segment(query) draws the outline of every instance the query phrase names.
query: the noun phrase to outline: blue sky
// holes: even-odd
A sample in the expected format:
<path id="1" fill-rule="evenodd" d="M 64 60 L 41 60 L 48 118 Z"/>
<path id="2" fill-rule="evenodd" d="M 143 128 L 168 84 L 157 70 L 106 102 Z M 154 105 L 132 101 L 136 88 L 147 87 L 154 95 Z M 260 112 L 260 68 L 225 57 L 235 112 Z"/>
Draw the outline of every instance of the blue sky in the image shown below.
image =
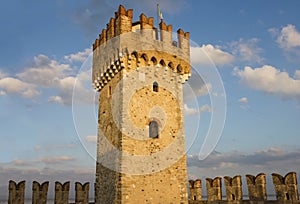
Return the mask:
<path id="1" fill-rule="evenodd" d="M 213 154 L 203 161 L 195 161 L 208 129 L 212 112 L 216 111 L 209 100 L 210 89 L 215 87 L 214 81 L 207 85 L 208 89 L 201 90 L 201 82 L 198 88 L 196 83 L 195 90 L 200 88 L 197 98 L 200 106 L 195 106 L 186 98 L 185 104 L 187 143 L 191 143 L 193 136 L 187 132 L 198 126 L 197 139 L 189 150 L 188 164 L 190 177 L 212 177 L 220 175 L 250 174 L 278 172 L 284 175 L 289 171 L 297 171 L 300 166 L 300 150 L 299 145 L 300 129 L 299 125 L 300 117 L 300 16 L 299 12 L 300 2 L 295 0 L 287 1 L 229 1 L 225 4 L 221 1 L 172 0 L 160 1 L 103 1 L 90 0 L 85 2 L 76 0 L 70 1 L 61 0 L 51 1 L 27 1 L 13 0 L 2 2 L 0 10 L 0 58 L 0 141 L 0 187 L 5 189 L 9 179 L 32 179 L 37 175 L 42 180 L 46 179 L 67 178 L 71 180 L 77 178 L 94 180 L 95 162 L 91 155 L 95 150 L 95 137 L 96 132 L 95 111 L 81 124 L 79 128 L 74 126 L 72 108 L 72 96 L 74 83 L 78 78 L 77 89 L 81 91 L 78 100 L 82 116 L 96 106 L 85 96 L 91 96 L 88 76 L 80 68 L 91 52 L 90 47 L 121 2 L 127 8 L 134 8 L 134 19 L 138 19 L 139 14 L 143 12 L 148 16 L 156 17 L 156 4 L 159 3 L 166 23 L 172 24 L 174 32 L 179 27 L 191 33 L 191 40 L 199 46 L 191 51 L 199 72 L 206 67 L 211 67 L 219 72 L 225 89 L 227 114 L 222 135 Z M 205 52 L 216 66 L 208 65 L 198 54 Z M 201 117 L 199 124 L 194 124 L 194 117 Z"/>

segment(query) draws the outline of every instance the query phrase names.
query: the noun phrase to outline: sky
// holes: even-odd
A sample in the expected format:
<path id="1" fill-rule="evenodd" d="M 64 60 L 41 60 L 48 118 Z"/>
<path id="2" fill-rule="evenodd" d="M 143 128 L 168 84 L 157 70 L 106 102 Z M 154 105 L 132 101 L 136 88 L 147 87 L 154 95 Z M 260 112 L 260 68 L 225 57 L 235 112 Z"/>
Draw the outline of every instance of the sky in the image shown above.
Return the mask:
<path id="1" fill-rule="evenodd" d="M 153 1 L 140 0 L 124 1 L 92 0 L 84 1 L 75 0 L 33 1 L 10 0 L 2 2 L 0 9 L 0 131 L 0 182 L 1 196 L 6 198 L 8 180 L 12 179 L 18 181 L 24 179 L 29 182 L 35 179 L 41 182 L 46 180 L 63 182 L 68 180 L 81 182 L 94 181 L 97 125 L 97 94 L 93 92 L 89 73 L 91 60 L 90 56 L 92 44 L 120 4 L 135 11 L 133 17 L 136 21 L 141 13 L 157 18 L 156 4 L 159 3 L 165 22 L 173 25 L 173 32 L 180 28 L 190 33 L 191 45 L 191 60 L 193 75 L 185 85 L 184 106 L 187 149 L 187 162 L 189 178 L 199 178 L 253 174 L 265 172 L 271 183 L 270 174 L 274 172 L 284 175 L 292 170 L 299 173 L 300 161 L 299 139 L 300 135 L 300 15 L 299 10 L 300 2 L 296 0 L 284 1 L 240 1 L 234 0 L 226 2 L 218 1 L 177 0 Z M 206 137 L 211 146 L 205 157 L 199 157 Z M 193 91 L 193 100 L 188 96 Z M 218 97 L 223 100 L 213 102 Z"/>

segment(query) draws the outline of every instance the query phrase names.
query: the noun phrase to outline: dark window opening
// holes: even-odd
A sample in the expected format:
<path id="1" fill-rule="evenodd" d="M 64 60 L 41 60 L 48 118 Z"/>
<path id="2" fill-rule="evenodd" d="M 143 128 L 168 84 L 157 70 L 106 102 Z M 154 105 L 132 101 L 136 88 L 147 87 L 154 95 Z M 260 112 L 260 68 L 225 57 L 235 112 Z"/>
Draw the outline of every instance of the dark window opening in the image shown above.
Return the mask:
<path id="1" fill-rule="evenodd" d="M 108 94 L 107 94 L 109 98 L 111 95 L 111 86 L 109 86 L 108 89 Z"/>
<path id="2" fill-rule="evenodd" d="M 158 29 L 156 28 L 154 29 L 155 35 L 155 40 L 160 40 L 160 34 L 159 36 L 160 33 Z"/>
<path id="3" fill-rule="evenodd" d="M 236 200 L 235 197 L 234 193 L 233 195 L 232 193 L 232 200 Z"/>
<path id="4" fill-rule="evenodd" d="M 197 198 L 195 195 L 193 200 L 198 200 L 195 198 Z"/>
<path id="5" fill-rule="evenodd" d="M 177 68 L 177 72 L 181 73 L 182 72 L 182 68 L 181 65 L 178 65 Z"/>
<path id="6" fill-rule="evenodd" d="M 174 66 L 172 62 L 171 61 L 168 65 L 169 68 L 174 69 Z"/>
<path id="7" fill-rule="evenodd" d="M 177 47 L 177 41 L 172 41 L 172 45 L 175 47 Z"/>
<path id="8" fill-rule="evenodd" d="M 163 60 L 162 60 L 159 62 L 162 67 L 165 67 L 166 65 L 165 61 Z"/>
<path id="9" fill-rule="evenodd" d="M 154 67 L 157 63 L 157 60 L 154 56 L 153 58 L 152 56 L 151 61 Z"/>
<path id="10" fill-rule="evenodd" d="M 290 194 L 286 193 L 286 200 L 290 200 L 289 195 Z"/>
<path id="11" fill-rule="evenodd" d="M 158 123 L 155 121 L 151 121 L 149 125 L 149 138 L 158 138 L 159 134 L 159 130 Z"/>
<path id="12" fill-rule="evenodd" d="M 153 84 L 153 90 L 154 92 L 158 92 L 158 84 L 159 83 L 155 82 Z"/>
<path id="13" fill-rule="evenodd" d="M 144 54 L 140 57 L 146 62 L 148 61 L 146 54 Z"/>

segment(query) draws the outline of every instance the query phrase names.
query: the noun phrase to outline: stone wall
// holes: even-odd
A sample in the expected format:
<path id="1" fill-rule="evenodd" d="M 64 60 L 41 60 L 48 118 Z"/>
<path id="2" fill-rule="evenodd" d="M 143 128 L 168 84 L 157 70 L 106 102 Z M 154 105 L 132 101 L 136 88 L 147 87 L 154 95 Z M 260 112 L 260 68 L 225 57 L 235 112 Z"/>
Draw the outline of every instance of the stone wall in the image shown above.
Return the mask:
<path id="1" fill-rule="evenodd" d="M 153 19 L 141 14 L 137 22 L 132 22 L 132 9 L 127 10 L 121 5 L 113 17 L 93 45 L 93 86 L 99 93 L 98 131 L 95 200 L 96 204 L 119 203 L 188 203 L 185 145 L 182 85 L 190 76 L 190 62 L 189 33 L 179 29 L 175 35 L 177 40 L 173 40 L 172 31 L 172 25 L 167 25 L 162 21 L 157 29 L 153 25 Z M 155 122 L 159 128 L 157 137 L 149 137 L 150 127 L 151 122 Z M 157 84 L 157 90 L 153 91 L 153 84 Z"/>
<path id="2" fill-rule="evenodd" d="M 272 174 L 273 184 L 276 195 L 276 199 L 268 199 L 268 196 L 266 192 L 266 176 L 263 172 L 256 176 L 250 175 L 246 175 L 246 179 L 248 191 L 248 199 L 243 199 L 243 195 L 242 188 L 242 180 L 240 174 L 232 178 L 228 176 L 223 177 L 209 178 L 206 179 L 206 185 L 207 199 L 204 199 L 202 193 L 202 184 L 200 179 L 193 180 L 189 180 L 190 194 L 189 204 L 267 204 L 300 204 L 297 183 L 297 176 L 295 172 L 291 172 L 283 176 L 274 173 Z M 25 180 L 18 183 L 14 181 L 9 181 L 9 189 L 8 204 L 24 204 Z M 49 182 L 45 182 L 41 184 L 35 181 L 32 184 L 32 203 L 40 204 L 47 203 L 47 195 Z M 69 204 L 69 198 L 70 182 L 66 182 L 63 184 L 59 182 L 55 182 L 55 204 Z M 89 202 L 89 183 L 82 184 L 76 181 L 75 186 L 76 193 L 75 204 L 93 204 Z M 226 194 L 226 199 L 222 194 L 222 190 L 225 190 Z M 148 202 L 151 203 L 165 203 L 161 200 L 158 202 Z M 222 180 L 225 187 L 226 188 L 222 189 Z M 172 192 L 168 192 L 168 196 L 172 196 Z M 132 198 L 129 202 L 131 203 L 135 203 Z"/>
<path id="3" fill-rule="evenodd" d="M 93 61 L 92 82 L 96 90 L 100 91 L 114 76 L 117 73 L 130 63 L 131 57 L 132 55 L 139 62 L 145 52 L 148 56 L 147 60 L 150 64 L 152 56 L 156 58 L 155 65 L 160 63 L 161 59 L 166 60 L 164 66 L 177 71 L 186 79 L 190 73 L 190 56 L 189 33 L 185 32 L 181 29 L 178 28 L 175 41 L 172 32 L 172 25 L 167 25 L 162 21 L 159 26 L 159 29 L 154 27 L 152 17 L 148 18 L 143 14 L 140 15 L 139 21 L 133 23 L 132 20 L 133 11 L 130 9 L 126 10 L 121 4 L 119 8 L 115 14 L 115 18 L 111 18 L 105 30 L 104 28 L 98 38 L 93 45 Z M 171 56 L 176 56 L 175 62 L 170 59 L 164 59 L 163 53 L 167 53 Z M 146 53 L 149 51 L 151 52 L 156 51 L 156 56 L 151 53 Z M 138 50 L 138 55 L 134 54 Z M 161 56 L 157 58 L 157 54 Z"/>
<path id="4" fill-rule="evenodd" d="M 276 174 L 272 174 L 273 183 L 276 196 L 276 200 L 268 200 L 266 188 L 266 175 L 263 173 L 261 173 L 256 176 L 250 175 L 246 175 L 246 179 L 248 191 L 248 195 L 249 199 L 243 199 L 242 184 L 241 176 L 239 175 L 232 178 L 228 176 L 223 177 L 224 181 L 226 196 L 223 200 L 222 191 L 222 177 L 210 178 L 206 178 L 206 191 L 207 199 L 203 199 L 202 190 L 201 179 L 193 180 L 189 180 L 190 192 L 190 204 L 221 203 L 219 204 L 234 203 L 240 204 L 254 203 L 252 204 L 275 203 L 281 204 L 283 203 L 287 204 L 292 203 L 300 203 L 299 198 L 297 184 L 297 177 L 295 172 L 291 172 L 283 176 Z"/>
<path id="5" fill-rule="evenodd" d="M 9 183 L 9 189 L 8 204 L 24 204 L 25 198 L 25 180 L 18 183 L 14 181 L 10 180 Z M 32 186 L 32 204 L 47 204 L 47 198 L 49 182 L 48 181 L 41 184 L 37 181 L 33 181 Z M 66 182 L 63 184 L 59 182 L 55 182 L 55 198 L 54 200 L 55 204 L 69 204 L 69 198 L 70 182 Z M 82 184 L 76 181 L 75 186 L 76 193 L 75 196 L 75 204 L 89 204 L 89 183 Z"/>

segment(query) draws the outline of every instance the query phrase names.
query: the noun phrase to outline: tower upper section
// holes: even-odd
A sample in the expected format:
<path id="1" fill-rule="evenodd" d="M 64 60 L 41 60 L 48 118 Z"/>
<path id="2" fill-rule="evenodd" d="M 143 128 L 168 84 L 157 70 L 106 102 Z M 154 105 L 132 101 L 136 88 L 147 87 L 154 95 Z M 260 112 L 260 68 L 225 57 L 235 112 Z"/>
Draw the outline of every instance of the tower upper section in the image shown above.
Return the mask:
<path id="1" fill-rule="evenodd" d="M 96 90 L 99 91 L 120 71 L 124 69 L 128 71 L 143 66 L 155 66 L 172 69 L 176 72 L 181 75 L 182 81 L 184 83 L 190 75 L 190 55 L 189 32 L 185 32 L 181 29 L 177 29 L 177 34 L 172 34 L 172 25 L 166 25 L 164 21 L 161 21 L 158 29 L 153 25 L 154 20 L 151 16 L 149 18 L 142 13 L 137 22 L 132 22 L 133 10 L 131 9 L 126 10 L 121 4 L 118 10 L 115 14 L 115 18 L 111 18 L 106 27 L 95 41 L 93 45 L 93 71 L 92 75 L 93 85 Z"/>

